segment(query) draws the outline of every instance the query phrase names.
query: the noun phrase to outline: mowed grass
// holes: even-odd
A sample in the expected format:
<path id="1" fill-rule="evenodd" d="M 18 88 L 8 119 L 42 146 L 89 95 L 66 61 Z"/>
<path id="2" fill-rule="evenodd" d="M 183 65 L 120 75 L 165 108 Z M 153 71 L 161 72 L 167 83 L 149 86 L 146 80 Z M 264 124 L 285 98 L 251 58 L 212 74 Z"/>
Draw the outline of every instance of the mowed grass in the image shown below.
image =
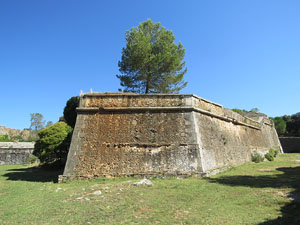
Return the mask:
<path id="1" fill-rule="evenodd" d="M 245 164 L 209 178 L 199 178 L 193 177 L 182 179 L 173 178 L 161 179 L 150 179 L 155 184 L 151 187 L 143 186 L 134 186 L 133 183 L 139 180 L 134 178 L 98 179 L 86 181 L 69 181 L 65 183 L 57 183 L 57 175 L 63 171 L 45 171 L 29 165 L 0 165 L 0 224 L 129 224 L 249 224 L 300 224 L 300 154 L 282 154 L 272 162 L 254 163 Z M 92 194 L 99 189 L 103 193 L 100 195 Z"/>

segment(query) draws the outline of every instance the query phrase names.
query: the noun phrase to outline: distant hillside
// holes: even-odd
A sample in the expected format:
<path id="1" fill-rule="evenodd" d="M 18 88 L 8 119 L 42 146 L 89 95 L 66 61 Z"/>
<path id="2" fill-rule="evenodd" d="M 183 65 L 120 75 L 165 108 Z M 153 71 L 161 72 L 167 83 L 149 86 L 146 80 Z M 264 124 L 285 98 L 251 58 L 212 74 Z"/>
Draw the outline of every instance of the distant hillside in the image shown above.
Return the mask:
<path id="1" fill-rule="evenodd" d="M 4 126 L 0 126 L 0 141 L 34 141 L 36 138 L 36 134 L 29 130 L 23 130 L 17 129 L 7 128 Z"/>

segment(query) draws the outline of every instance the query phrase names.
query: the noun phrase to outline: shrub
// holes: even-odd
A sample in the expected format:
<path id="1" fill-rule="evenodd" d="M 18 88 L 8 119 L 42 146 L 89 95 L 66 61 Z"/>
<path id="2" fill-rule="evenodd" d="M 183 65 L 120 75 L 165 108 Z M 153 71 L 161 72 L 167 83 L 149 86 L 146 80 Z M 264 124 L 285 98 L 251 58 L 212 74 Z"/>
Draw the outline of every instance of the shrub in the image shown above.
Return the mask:
<path id="1" fill-rule="evenodd" d="M 17 136 L 13 136 L 12 139 L 13 141 L 24 142 L 24 138 L 23 140 L 22 136 L 18 135 Z"/>
<path id="2" fill-rule="evenodd" d="M 275 150 L 272 148 L 270 148 L 268 153 L 274 158 L 275 156 Z M 272 161 L 272 160 L 271 159 L 271 161 Z"/>
<path id="3" fill-rule="evenodd" d="M 72 128 L 63 122 L 58 122 L 38 132 L 39 139 L 35 143 L 33 154 L 39 158 L 41 163 L 47 164 L 51 164 L 58 161 L 59 162 L 63 161 L 66 157 L 68 152 L 69 144 L 68 146 L 70 134 L 72 132 Z"/>
<path id="4" fill-rule="evenodd" d="M 275 158 L 279 153 L 280 152 L 278 148 L 272 149 L 274 148 L 270 148 L 268 153 L 265 154 L 265 158 L 269 161 L 274 161 Z"/>
<path id="5" fill-rule="evenodd" d="M 33 155 L 28 158 L 28 163 L 32 164 L 38 162 L 39 161 L 37 157 Z"/>
<path id="6" fill-rule="evenodd" d="M 274 156 L 269 152 L 265 154 L 265 158 L 269 161 L 274 161 Z"/>
<path id="7" fill-rule="evenodd" d="M 9 135 L 0 135 L 0 142 L 10 142 L 11 141 L 8 136 Z"/>
<path id="8" fill-rule="evenodd" d="M 256 151 L 253 151 L 251 157 L 252 161 L 256 163 L 258 163 L 264 161 L 264 156 Z"/>

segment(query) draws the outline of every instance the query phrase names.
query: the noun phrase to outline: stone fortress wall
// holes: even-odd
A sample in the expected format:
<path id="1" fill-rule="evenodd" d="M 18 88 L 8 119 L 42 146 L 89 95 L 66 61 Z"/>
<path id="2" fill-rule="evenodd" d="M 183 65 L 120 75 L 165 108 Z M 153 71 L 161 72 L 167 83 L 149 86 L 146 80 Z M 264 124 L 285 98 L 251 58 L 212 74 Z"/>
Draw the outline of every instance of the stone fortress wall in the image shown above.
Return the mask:
<path id="1" fill-rule="evenodd" d="M 267 117 L 261 118 L 258 122 L 225 108 L 220 105 L 191 94 L 148 94 L 116 93 L 88 93 L 81 96 L 76 123 L 66 165 L 62 179 L 83 178 L 102 176 L 133 176 L 137 175 L 146 176 L 191 175 L 209 175 L 230 166 L 242 164 L 251 160 L 251 152 L 255 150 L 260 151 L 266 151 L 273 146 L 282 149 L 272 122 Z"/>
<path id="2" fill-rule="evenodd" d="M 32 153 L 34 149 L 34 142 L 0 142 L 0 165 L 11 164 L 25 164 L 29 163 L 29 159 L 32 155 Z"/>

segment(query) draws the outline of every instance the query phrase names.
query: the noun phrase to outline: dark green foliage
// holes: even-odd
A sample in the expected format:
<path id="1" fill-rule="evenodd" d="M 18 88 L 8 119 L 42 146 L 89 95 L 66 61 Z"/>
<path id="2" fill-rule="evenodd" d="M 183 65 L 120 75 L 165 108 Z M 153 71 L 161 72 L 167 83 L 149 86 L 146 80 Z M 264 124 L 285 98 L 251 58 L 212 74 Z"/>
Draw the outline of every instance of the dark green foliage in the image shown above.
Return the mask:
<path id="1" fill-rule="evenodd" d="M 273 147 L 275 148 L 271 148 L 269 151 L 269 153 L 273 155 L 275 159 L 276 156 L 277 157 L 280 153 L 280 148 L 278 147 Z"/>
<path id="2" fill-rule="evenodd" d="M 269 149 L 269 154 L 273 156 L 274 158 L 275 156 L 275 150 L 272 148 Z"/>
<path id="3" fill-rule="evenodd" d="M 22 137 L 19 135 L 15 135 L 17 136 L 13 136 L 13 139 L 20 141 L 24 141 Z"/>
<path id="4" fill-rule="evenodd" d="M 283 119 L 286 120 L 287 125 L 286 130 L 286 134 L 290 136 L 300 136 L 300 113 L 297 113 L 290 116 L 284 116 Z"/>
<path id="5" fill-rule="evenodd" d="M 57 161 L 64 161 L 68 152 L 68 147 L 66 143 L 69 136 L 72 131 L 72 128 L 65 123 L 63 122 L 58 122 L 51 126 L 47 127 L 42 130 L 38 132 L 39 140 L 36 141 L 34 148 L 33 154 L 39 158 L 41 162 L 42 163 L 49 164 L 53 163 Z"/>
<path id="6" fill-rule="evenodd" d="M 275 124 L 275 127 L 279 135 L 286 136 L 300 136 L 300 113 L 297 113 L 290 116 L 288 115 L 284 115 L 286 116 L 272 118 Z"/>
<path id="7" fill-rule="evenodd" d="M 73 132 L 71 132 L 73 131 L 69 132 L 67 136 L 63 141 L 60 146 L 60 151 L 58 153 L 59 159 L 60 157 L 60 162 L 63 164 L 65 164 L 67 160 L 67 157 L 69 149 L 71 143 L 72 137 Z"/>
<path id="8" fill-rule="evenodd" d="M 269 161 L 274 161 L 275 157 L 279 154 L 279 150 L 277 147 L 276 149 L 270 148 L 268 153 L 265 154 L 265 158 Z"/>
<path id="9" fill-rule="evenodd" d="M 274 121 L 276 132 L 277 130 L 278 135 L 282 135 L 285 134 L 286 130 L 286 121 L 281 117 L 276 117 L 274 118 L 270 118 Z"/>
<path id="10" fill-rule="evenodd" d="M 268 152 L 268 153 L 265 154 L 265 158 L 269 161 L 274 161 L 274 156 Z"/>
<path id="11" fill-rule="evenodd" d="M 66 124 L 66 121 L 64 117 L 65 116 L 61 116 L 60 118 L 59 116 L 59 121 L 57 122 L 65 122 Z"/>
<path id="12" fill-rule="evenodd" d="M 11 141 L 8 136 L 9 135 L 0 135 L 0 142 L 10 142 Z"/>
<path id="13" fill-rule="evenodd" d="M 256 151 L 253 151 L 252 155 L 251 156 L 251 160 L 256 163 L 258 163 L 264 161 L 264 156 Z"/>
<path id="14" fill-rule="evenodd" d="M 76 119 L 77 116 L 76 109 L 79 105 L 79 97 L 77 96 L 73 96 L 75 97 L 71 97 L 67 102 L 63 112 L 64 116 L 65 117 L 63 117 L 67 124 L 73 128 L 75 127 Z"/>
<path id="15" fill-rule="evenodd" d="M 122 49 L 122 57 L 118 64 L 121 75 L 116 75 L 120 80 L 125 92 L 146 93 L 176 93 L 187 85 L 187 82 L 183 82 L 183 77 L 187 70 L 185 67 L 185 61 L 183 61 L 185 54 L 185 50 L 180 42 L 177 46 L 174 42 L 176 40 L 172 31 L 168 30 L 159 23 L 153 23 L 149 18 L 146 22 L 140 23 L 138 27 L 133 27 L 130 31 L 126 31 L 126 47 Z"/>

